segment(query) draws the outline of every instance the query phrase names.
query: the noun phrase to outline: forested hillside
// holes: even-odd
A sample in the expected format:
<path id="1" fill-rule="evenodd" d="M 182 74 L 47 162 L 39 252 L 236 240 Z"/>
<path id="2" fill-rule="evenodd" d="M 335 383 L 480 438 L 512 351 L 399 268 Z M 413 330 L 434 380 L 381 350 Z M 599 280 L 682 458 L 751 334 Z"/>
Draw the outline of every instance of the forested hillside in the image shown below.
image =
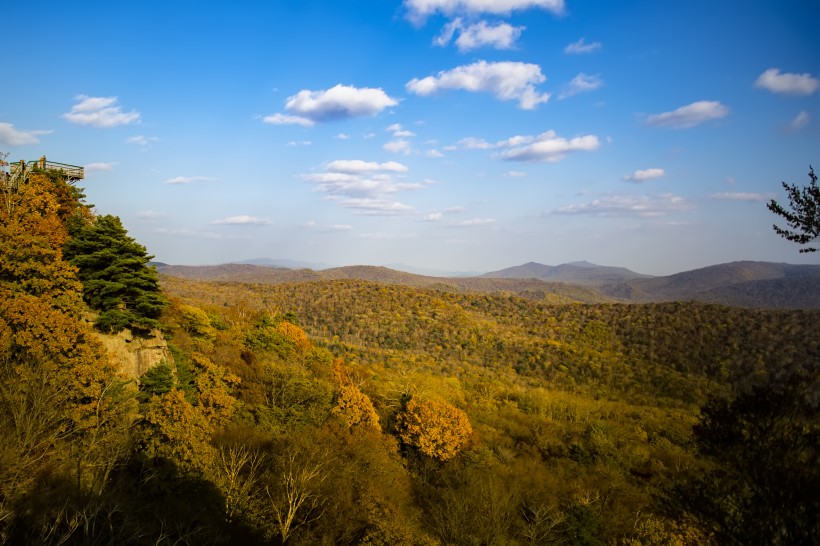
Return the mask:
<path id="1" fill-rule="evenodd" d="M 760 311 L 694 303 L 625 304 L 580 303 L 564 295 L 447 285 L 416 286 L 342 278 L 265 285 L 196 280 L 155 274 L 144 247 L 129 237 L 118 218 L 92 214 L 79 191 L 54 173 L 38 173 L 19 191 L 4 190 L 0 268 L 0 508 L 0 544 L 420 544 L 593 545 L 810 544 L 820 535 L 818 375 L 820 311 Z M 150 369 L 137 383 L 123 376 L 91 332 L 124 329 L 145 337 L 155 325 L 163 331 L 173 358 Z"/>

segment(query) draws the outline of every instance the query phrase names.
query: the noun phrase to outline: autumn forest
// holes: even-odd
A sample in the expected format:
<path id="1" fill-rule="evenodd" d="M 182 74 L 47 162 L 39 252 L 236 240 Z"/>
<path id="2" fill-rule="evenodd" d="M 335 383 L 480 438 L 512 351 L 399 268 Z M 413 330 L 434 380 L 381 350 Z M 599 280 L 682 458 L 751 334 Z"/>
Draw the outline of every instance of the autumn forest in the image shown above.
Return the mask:
<path id="1" fill-rule="evenodd" d="M 820 526 L 820 310 L 751 309 L 696 302 L 598 303 L 572 294 L 391 284 L 353 279 L 330 279 L 268 284 L 234 280 L 199 280 L 157 273 L 144 246 L 129 236 L 121 221 L 86 204 L 82 190 L 55 171 L 36 171 L 19 188 L 2 184 L 0 238 L 0 544 L 200 544 L 535 545 L 817 545 Z M 151 340 L 162 355 L 134 372 L 123 366 L 113 346 L 133 352 L 141 340 Z"/>

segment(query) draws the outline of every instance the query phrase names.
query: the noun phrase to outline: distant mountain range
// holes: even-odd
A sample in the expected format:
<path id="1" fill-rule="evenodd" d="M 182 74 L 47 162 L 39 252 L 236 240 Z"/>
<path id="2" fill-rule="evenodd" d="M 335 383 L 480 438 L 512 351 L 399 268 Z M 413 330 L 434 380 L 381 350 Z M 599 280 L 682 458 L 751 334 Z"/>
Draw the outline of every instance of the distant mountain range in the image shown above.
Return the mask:
<path id="1" fill-rule="evenodd" d="M 652 276 L 636 273 L 626 268 L 618 267 L 602 266 L 582 261 L 552 266 L 531 262 L 522 265 L 484 274 L 483 277 L 490 278 L 534 278 L 554 282 L 567 282 L 575 284 L 598 286 L 644 278 L 648 278 Z"/>
<path id="2" fill-rule="evenodd" d="M 504 291 L 555 302 L 572 301 L 587 303 L 615 302 L 640 303 L 675 301 L 695 301 L 745 307 L 820 309 L 820 265 L 796 265 L 780 263 L 743 261 L 716 265 L 666 276 L 651 276 L 637 273 L 625 268 L 598 265 L 587 262 L 576 262 L 552 266 L 532 262 L 518 266 L 471 277 L 420 275 L 385 267 L 367 266 L 332 267 L 319 270 L 308 268 L 295 269 L 273 264 L 227 264 L 212 266 L 176 266 L 157 263 L 157 268 L 162 274 L 201 280 L 274 284 L 329 280 L 350 279 L 444 290 L 489 292 Z M 281 264 L 286 260 L 269 260 Z"/>

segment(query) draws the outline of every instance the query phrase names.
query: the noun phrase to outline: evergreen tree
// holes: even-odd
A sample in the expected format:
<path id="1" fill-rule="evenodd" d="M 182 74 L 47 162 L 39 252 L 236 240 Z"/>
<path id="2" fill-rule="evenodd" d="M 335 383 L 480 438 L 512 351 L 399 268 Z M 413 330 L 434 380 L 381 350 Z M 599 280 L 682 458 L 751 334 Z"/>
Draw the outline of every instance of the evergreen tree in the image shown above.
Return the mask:
<path id="1" fill-rule="evenodd" d="M 72 238 L 66 243 L 65 256 L 79 270 L 78 275 L 84 286 L 83 295 L 87 304 L 100 313 L 95 326 L 105 332 L 118 332 L 126 328 L 139 332 L 147 331 L 157 326 L 157 320 L 165 303 L 160 291 L 156 269 L 146 266 L 152 257 L 147 254 L 145 248 L 128 235 L 119 218 L 111 215 L 96 217 L 91 223 L 72 227 Z"/>
<path id="2" fill-rule="evenodd" d="M 784 218 L 791 229 L 784 229 L 774 225 L 775 232 L 782 237 L 802 245 L 807 245 L 820 238 L 820 188 L 817 184 L 817 177 L 810 166 L 809 176 L 810 184 L 802 189 L 782 181 L 783 187 L 788 193 L 790 211 L 772 199 L 766 207 L 772 212 Z M 818 248 L 807 246 L 800 249 L 800 253 L 815 252 Z"/>

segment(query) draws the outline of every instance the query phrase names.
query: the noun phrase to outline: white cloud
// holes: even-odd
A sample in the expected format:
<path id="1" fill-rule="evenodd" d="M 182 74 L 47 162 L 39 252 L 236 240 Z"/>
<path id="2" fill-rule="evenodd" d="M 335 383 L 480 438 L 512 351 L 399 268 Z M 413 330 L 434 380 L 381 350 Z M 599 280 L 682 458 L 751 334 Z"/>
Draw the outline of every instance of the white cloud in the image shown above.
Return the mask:
<path id="1" fill-rule="evenodd" d="M 148 221 L 153 220 L 164 219 L 168 217 L 167 213 L 151 210 L 144 211 L 138 211 L 136 214 L 139 219 Z"/>
<path id="2" fill-rule="evenodd" d="M 13 124 L 5 123 L 0 123 L 0 144 L 10 146 L 19 146 L 39 143 L 38 135 L 49 134 L 54 131 L 49 130 L 16 130 Z"/>
<path id="3" fill-rule="evenodd" d="M 340 133 L 336 135 L 335 138 L 341 140 L 347 140 L 351 138 L 350 135 L 344 133 Z"/>
<path id="4" fill-rule="evenodd" d="M 515 11 L 538 8 L 557 14 L 562 14 L 564 10 L 564 0 L 404 0 L 404 4 L 408 11 L 411 20 L 422 23 L 427 17 L 436 13 L 441 13 L 445 15 L 451 15 L 460 13 L 471 14 L 489 13 L 494 14 L 508 14 Z"/>
<path id="5" fill-rule="evenodd" d="M 276 113 L 277 114 L 270 115 L 263 118 L 263 123 L 277 125 L 292 125 L 313 126 L 315 122 L 305 117 Z"/>
<path id="6" fill-rule="evenodd" d="M 810 121 L 810 115 L 807 111 L 803 110 L 797 114 L 795 118 L 790 122 L 789 127 L 793 130 L 797 130 L 807 125 Z"/>
<path id="7" fill-rule="evenodd" d="M 355 214 L 366 215 L 392 216 L 412 212 L 414 208 L 397 201 L 392 197 L 400 191 L 415 190 L 430 185 L 426 181 L 422 183 L 405 182 L 395 179 L 407 172 L 407 167 L 401 163 L 390 161 L 382 163 L 357 160 L 337 160 L 326 164 L 324 172 L 303 174 L 301 178 L 305 181 L 316 185 L 316 191 L 324 193 L 327 199 L 335 202 L 345 208 L 353 210 Z"/>
<path id="8" fill-rule="evenodd" d="M 337 224 L 321 225 L 312 220 L 299 225 L 300 227 L 308 229 L 312 231 L 323 233 L 335 233 L 349 231 L 353 229 L 352 225 L 342 224 Z"/>
<path id="9" fill-rule="evenodd" d="M 638 182 L 642 182 L 662 177 L 666 174 L 663 168 L 649 168 L 647 169 L 637 170 L 632 174 L 624 177 L 624 181 Z"/>
<path id="10" fill-rule="evenodd" d="M 227 235 L 211 231 L 198 231 L 187 228 L 157 228 L 152 232 L 163 235 L 177 237 L 186 237 L 210 240 L 250 241 L 254 239 L 251 236 L 245 235 Z"/>
<path id="11" fill-rule="evenodd" d="M 550 97 L 549 93 L 538 93 L 534 86 L 547 80 L 538 65 L 519 62 L 493 62 L 479 61 L 473 64 L 460 66 L 447 71 L 440 71 L 436 77 L 430 76 L 422 79 L 414 78 L 406 84 L 407 91 L 423 96 L 427 96 L 441 90 L 452 89 L 459 89 L 471 92 L 487 92 L 501 100 L 517 100 L 521 109 L 534 109 L 538 104 L 547 102 Z"/>
<path id="12" fill-rule="evenodd" d="M 394 137 L 399 138 L 409 138 L 417 135 L 411 131 L 404 129 L 401 124 L 396 123 L 391 125 L 386 128 L 386 131 L 392 132 Z"/>
<path id="13" fill-rule="evenodd" d="M 445 47 L 451 40 L 455 32 L 460 33 L 455 43 L 460 52 L 464 52 L 483 47 L 491 47 L 497 49 L 512 49 L 525 27 L 516 27 L 504 22 L 493 24 L 483 21 L 465 26 L 461 18 L 457 18 L 444 27 L 441 34 L 434 40 L 434 44 Z"/>
<path id="14" fill-rule="evenodd" d="M 522 145 L 514 145 L 501 153 L 500 157 L 505 160 L 524 161 L 536 161 L 557 162 L 564 158 L 566 154 L 578 151 L 593 151 L 598 149 L 600 144 L 596 135 L 577 136 L 568 140 L 562 137 L 558 137 L 555 132 L 551 130 L 544 133 Z M 526 139 L 531 137 L 515 137 L 519 139 Z"/>
<path id="15" fill-rule="evenodd" d="M 383 171 L 397 173 L 407 172 L 408 167 L 398 162 L 390 161 L 382 163 L 374 162 L 367 162 L 360 160 L 335 160 L 326 165 L 326 171 L 331 172 L 355 174 Z"/>
<path id="16" fill-rule="evenodd" d="M 779 69 L 775 68 L 770 68 L 762 73 L 755 82 L 755 86 L 761 88 L 777 93 L 797 95 L 810 95 L 817 91 L 820 87 L 820 80 L 807 73 L 800 74 L 790 73 L 781 73 Z"/>
<path id="17" fill-rule="evenodd" d="M 449 151 L 461 149 L 469 150 L 478 149 L 489 149 L 494 147 L 494 145 L 481 138 L 473 137 L 465 137 L 453 145 L 444 148 Z"/>
<path id="18" fill-rule="evenodd" d="M 444 154 L 436 149 L 430 149 L 425 152 L 425 156 L 431 158 L 440 158 L 444 157 Z"/>
<path id="19" fill-rule="evenodd" d="M 306 140 L 302 140 L 304 141 L 288 141 L 287 146 L 291 147 L 304 146 L 308 146 L 312 145 L 312 141 Z"/>
<path id="20" fill-rule="evenodd" d="M 372 198 L 349 198 L 337 200 L 342 207 L 352 209 L 355 214 L 374 216 L 395 216 L 409 213 L 416 210 L 412 207 L 401 203 L 386 199 Z"/>
<path id="21" fill-rule="evenodd" d="M 121 106 L 117 106 L 117 97 L 91 97 L 84 95 L 79 95 L 74 98 L 78 101 L 72 108 L 70 112 L 62 114 L 63 118 L 72 123 L 83 125 L 90 125 L 97 128 L 107 128 L 139 122 L 141 114 L 137 111 L 123 112 Z"/>
<path id="22" fill-rule="evenodd" d="M 401 139 L 397 139 L 388 142 L 383 145 L 383 149 L 391 153 L 401 154 L 408 155 L 411 153 L 411 146 L 409 142 L 405 140 Z"/>
<path id="23" fill-rule="evenodd" d="M 178 176 L 165 181 L 166 184 L 189 184 L 199 182 L 213 182 L 219 180 L 211 177 L 199 176 Z"/>
<path id="24" fill-rule="evenodd" d="M 214 225 L 247 225 L 260 226 L 272 224 L 272 221 L 268 219 L 255 217 L 246 215 L 240 215 L 236 216 L 228 217 L 209 222 Z"/>
<path id="25" fill-rule="evenodd" d="M 707 121 L 722 118 L 728 115 L 729 109 L 724 105 L 716 101 L 698 101 L 671 111 L 649 116 L 646 122 L 652 125 L 679 128 L 690 128 Z"/>
<path id="26" fill-rule="evenodd" d="M 372 116 L 391 106 L 398 104 L 397 100 L 390 97 L 380 88 L 359 88 L 338 84 L 330 89 L 317 91 L 303 90 L 292 96 L 286 100 L 285 107 L 289 114 L 278 113 L 265 117 L 263 122 L 273 124 L 297 124 L 305 126 L 310 126 L 316 123 L 355 117 Z"/>
<path id="27" fill-rule="evenodd" d="M 599 75 L 588 75 L 584 73 L 579 73 L 567 84 L 563 88 L 558 97 L 560 100 L 580 93 L 592 91 L 601 87 L 604 83 Z"/>
<path id="28" fill-rule="evenodd" d="M 754 202 L 763 202 L 767 201 L 772 197 L 758 193 L 736 192 L 723 192 L 721 193 L 716 193 L 711 195 L 712 199 L 733 201 Z"/>
<path id="29" fill-rule="evenodd" d="M 159 140 L 158 137 L 150 137 L 143 135 L 135 135 L 126 139 L 126 143 L 131 144 L 137 145 L 143 147 L 149 147 L 151 143 Z"/>
<path id="30" fill-rule="evenodd" d="M 112 171 L 116 163 L 110 162 L 112 163 L 99 162 L 95 163 L 90 163 L 85 165 L 84 168 L 86 172 L 111 171 Z"/>
<path id="31" fill-rule="evenodd" d="M 602 46 L 601 42 L 596 42 L 586 43 L 583 37 L 576 42 L 569 44 L 564 48 L 564 52 L 568 54 L 577 54 L 590 53 L 599 50 Z"/>
<path id="32" fill-rule="evenodd" d="M 418 237 L 417 233 L 400 233 L 398 234 L 394 233 L 377 232 L 373 233 L 363 233 L 359 235 L 359 237 L 372 240 L 387 240 L 410 239 Z"/>
<path id="33" fill-rule="evenodd" d="M 446 227 L 470 227 L 481 226 L 494 225 L 496 222 L 496 220 L 491 218 L 484 219 L 480 218 L 448 223 Z"/>
<path id="34" fill-rule="evenodd" d="M 524 177 L 528 174 L 526 172 L 518 171 L 508 171 L 504 176 L 514 178 L 519 177 Z"/>
<path id="35" fill-rule="evenodd" d="M 577 205 L 569 205 L 560 208 L 553 212 L 560 214 L 585 215 L 607 217 L 623 216 L 628 217 L 645 217 L 649 218 L 665 216 L 671 213 L 687 210 L 690 206 L 687 200 L 682 197 L 671 194 L 664 194 L 659 196 L 643 196 L 615 195 L 603 197 L 590 202 Z"/>

